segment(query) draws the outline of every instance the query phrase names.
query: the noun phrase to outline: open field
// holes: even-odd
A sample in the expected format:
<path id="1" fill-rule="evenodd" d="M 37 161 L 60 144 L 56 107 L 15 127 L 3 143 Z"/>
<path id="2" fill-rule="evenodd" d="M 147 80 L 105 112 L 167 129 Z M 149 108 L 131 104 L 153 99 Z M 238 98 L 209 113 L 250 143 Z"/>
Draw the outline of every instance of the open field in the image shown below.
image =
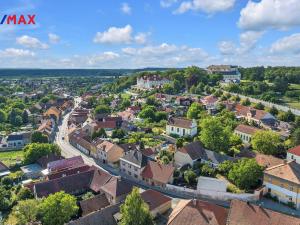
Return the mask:
<path id="1" fill-rule="evenodd" d="M 24 152 L 21 150 L 17 151 L 12 151 L 0 152 L 0 161 L 1 161 L 6 165 L 8 166 L 13 165 L 18 161 L 20 161 L 24 158 L 23 157 Z"/>

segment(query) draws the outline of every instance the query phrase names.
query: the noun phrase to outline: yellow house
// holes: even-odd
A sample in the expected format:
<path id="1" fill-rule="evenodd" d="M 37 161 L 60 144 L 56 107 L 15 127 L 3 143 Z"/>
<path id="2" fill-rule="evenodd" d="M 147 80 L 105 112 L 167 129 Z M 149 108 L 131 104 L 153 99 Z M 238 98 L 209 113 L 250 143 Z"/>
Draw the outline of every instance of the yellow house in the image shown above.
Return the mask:
<path id="1" fill-rule="evenodd" d="M 264 171 L 264 175 L 263 182 L 265 186 L 267 192 L 272 196 L 276 196 L 280 202 L 288 203 L 289 202 L 293 202 L 296 208 L 300 208 L 300 194 L 299 196 L 300 188 L 300 165 L 293 161 L 287 162 L 285 161 L 284 163 L 268 168 Z"/>
<path id="2" fill-rule="evenodd" d="M 123 155 L 124 155 L 124 151 L 121 147 L 116 144 L 112 143 L 108 141 L 103 141 L 103 142 L 98 145 L 97 144 L 97 148 L 98 158 L 104 163 L 110 164 L 112 165 L 118 162 Z"/>
<path id="3" fill-rule="evenodd" d="M 49 108 L 44 114 L 45 117 L 54 118 L 57 123 L 59 121 L 61 117 L 61 113 L 62 113 L 60 110 L 53 106 Z"/>

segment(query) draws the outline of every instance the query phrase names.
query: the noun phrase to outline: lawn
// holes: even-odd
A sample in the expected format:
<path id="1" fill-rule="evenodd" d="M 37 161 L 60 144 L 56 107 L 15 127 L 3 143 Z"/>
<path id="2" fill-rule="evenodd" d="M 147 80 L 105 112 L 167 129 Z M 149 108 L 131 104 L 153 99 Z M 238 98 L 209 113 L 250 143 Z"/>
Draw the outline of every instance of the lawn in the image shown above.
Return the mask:
<path id="1" fill-rule="evenodd" d="M 18 161 L 20 161 L 24 158 L 23 157 L 24 152 L 21 150 L 17 151 L 12 151 L 0 152 L 0 161 L 1 161 L 6 165 L 8 166 L 13 165 Z"/>

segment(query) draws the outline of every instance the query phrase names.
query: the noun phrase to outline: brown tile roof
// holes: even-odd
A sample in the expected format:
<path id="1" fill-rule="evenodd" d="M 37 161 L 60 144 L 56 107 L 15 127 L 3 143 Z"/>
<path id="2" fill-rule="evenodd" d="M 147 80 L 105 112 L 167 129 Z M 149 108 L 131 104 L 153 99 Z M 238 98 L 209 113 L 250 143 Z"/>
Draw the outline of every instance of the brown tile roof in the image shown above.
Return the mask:
<path id="1" fill-rule="evenodd" d="M 62 170 L 68 168 L 76 167 L 84 164 L 84 162 L 81 156 L 77 156 L 69 158 L 68 158 L 55 161 L 48 163 L 48 164 L 47 168 L 52 171 L 57 171 Z"/>
<path id="2" fill-rule="evenodd" d="M 199 200 L 181 200 L 171 214 L 168 221 L 167 225 L 222 225 L 226 225 L 226 221 L 228 213 L 228 209 L 211 203 Z"/>
<path id="3" fill-rule="evenodd" d="M 121 196 L 125 194 L 127 194 L 131 192 L 133 188 L 133 185 L 130 183 L 126 181 L 122 180 L 119 178 L 114 178 L 101 187 L 101 191 L 106 193 L 115 198 L 116 197 Z"/>
<path id="4" fill-rule="evenodd" d="M 90 166 L 86 165 L 80 165 L 80 166 L 72 168 L 69 168 L 65 170 L 63 170 L 49 174 L 48 176 L 47 174 L 47 179 L 50 180 L 57 179 L 65 176 L 69 176 L 74 174 L 84 172 L 90 170 L 91 170 Z"/>
<path id="5" fill-rule="evenodd" d="M 110 205 L 110 204 L 107 199 L 105 195 L 106 194 L 99 194 L 89 199 L 85 200 L 79 202 L 81 210 L 82 210 L 82 216 L 84 216 L 90 213 L 97 211 Z"/>
<path id="6" fill-rule="evenodd" d="M 226 225 L 300 225 L 300 219 L 267 209 L 245 202 L 237 200 L 232 200 L 231 205 L 229 211 L 227 223 Z"/>
<path id="7" fill-rule="evenodd" d="M 246 125 L 242 124 L 238 125 L 235 129 L 237 131 L 247 134 L 252 135 L 256 132 L 260 130 L 261 130 L 261 129 Z"/>
<path id="8" fill-rule="evenodd" d="M 116 146 L 117 148 L 117 145 L 108 141 L 104 141 L 102 142 L 98 145 L 97 146 L 98 149 L 102 149 L 103 151 L 108 152 L 111 150 L 113 150 Z"/>
<path id="9" fill-rule="evenodd" d="M 192 124 L 192 120 L 184 118 L 179 117 L 175 118 L 177 117 L 171 117 L 168 121 L 168 125 L 179 127 L 186 128 L 191 128 Z"/>
<path id="10" fill-rule="evenodd" d="M 166 196 L 159 192 L 151 189 L 149 189 L 141 193 L 141 196 L 144 201 L 148 204 L 150 211 L 154 210 L 159 207 L 163 205 L 168 202 L 171 202 L 172 200 L 170 197 Z"/>
<path id="11" fill-rule="evenodd" d="M 212 104 L 217 102 L 218 100 L 218 98 L 212 95 L 208 95 L 210 96 L 205 96 L 205 97 L 201 99 L 201 102 L 204 104 Z"/>
<path id="12" fill-rule="evenodd" d="M 300 165 L 293 161 L 291 161 L 289 162 L 271 167 L 266 169 L 264 172 L 266 174 L 285 180 L 298 184 L 300 184 Z"/>
<path id="13" fill-rule="evenodd" d="M 113 216 L 120 211 L 120 204 L 115 204 L 117 205 L 112 205 L 105 208 L 101 210 L 94 212 L 82 217 L 77 220 L 73 221 L 71 221 L 66 225 L 117 225 L 117 224 Z"/>
<path id="14" fill-rule="evenodd" d="M 297 146 L 288 150 L 288 152 L 295 155 L 300 156 L 300 145 L 298 146 Z"/>
<path id="15" fill-rule="evenodd" d="M 206 150 L 204 149 L 199 141 L 195 141 L 195 142 L 190 143 L 178 149 L 178 151 L 179 151 L 185 154 L 188 154 L 191 158 L 193 160 L 201 158 L 201 156 L 205 153 L 202 153 Z"/>
<path id="16" fill-rule="evenodd" d="M 148 157 L 149 157 L 155 154 L 155 150 L 151 148 L 147 148 L 143 150 L 142 149 L 142 154 Z"/>
<path id="17" fill-rule="evenodd" d="M 147 165 L 145 167 L 141 174 L 144 178 L 152 179 L 161 183 L 166 184 L 168 183 L 173 174 L 175 168 L 173 166 L 169 165 L 164 165 L 157 162 L 149 161 Z"/>
<path id="18" fill-rule="evenodd" d="M 56 155 L 51 153 L 51 154 L 44 156 L 43 156 L 37 160 L 37 163 L 43 168 L 47 168 L 47 164 L 51 162 L 59 160 L 64 159 L 64 157 Z"/>
<path id="19" fill-rule="evenodd" d="M 59 178 L 47 181 L 40 182 L 35 184 L 34 187 L 37 197 L 44 197 L 49 195 L 60 191 L 64 191 L 67 193 L 73 193 L 80 192 L 88 190 L 91 190 L 95 192 L 99 192 L 101 187 L 110 180 L 112 176 L 105 172 L 98 169 L 94 169 L 88 171 Z"/>
<path id="20" fill-rule="evenodd" d="M 284 160 L 273 156 L 271 155 L 266 155 L 257 153 L 255 156 L 255 159 L 257 163 L 261 166 L 265 167 L 265 168 L 270 167 L 277 166 L 275 165 L 283 164 L 284 162 Z"/>

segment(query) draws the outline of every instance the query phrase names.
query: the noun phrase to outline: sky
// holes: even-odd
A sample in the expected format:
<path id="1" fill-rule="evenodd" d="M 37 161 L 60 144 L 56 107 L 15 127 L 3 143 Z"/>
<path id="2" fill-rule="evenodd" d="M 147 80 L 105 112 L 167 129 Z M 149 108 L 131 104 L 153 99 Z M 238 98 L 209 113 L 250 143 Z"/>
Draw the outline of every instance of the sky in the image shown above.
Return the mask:
<path id="1" fill-rule="evenodd" d="M 171 67 L 176 68 L 194 65 L 204 67 L 213 64 L 228 64 L 244 66 L 299 66 L 300 58 L 300 0 L 130 0 L 121 1 L 115 0 L 3 0 L 0 3 L 0 22 L 4 15 L 35 15 L 35 24 L 25 25 L 0 24 L 0 68 L 132 68 L 159 67 Z"/>

